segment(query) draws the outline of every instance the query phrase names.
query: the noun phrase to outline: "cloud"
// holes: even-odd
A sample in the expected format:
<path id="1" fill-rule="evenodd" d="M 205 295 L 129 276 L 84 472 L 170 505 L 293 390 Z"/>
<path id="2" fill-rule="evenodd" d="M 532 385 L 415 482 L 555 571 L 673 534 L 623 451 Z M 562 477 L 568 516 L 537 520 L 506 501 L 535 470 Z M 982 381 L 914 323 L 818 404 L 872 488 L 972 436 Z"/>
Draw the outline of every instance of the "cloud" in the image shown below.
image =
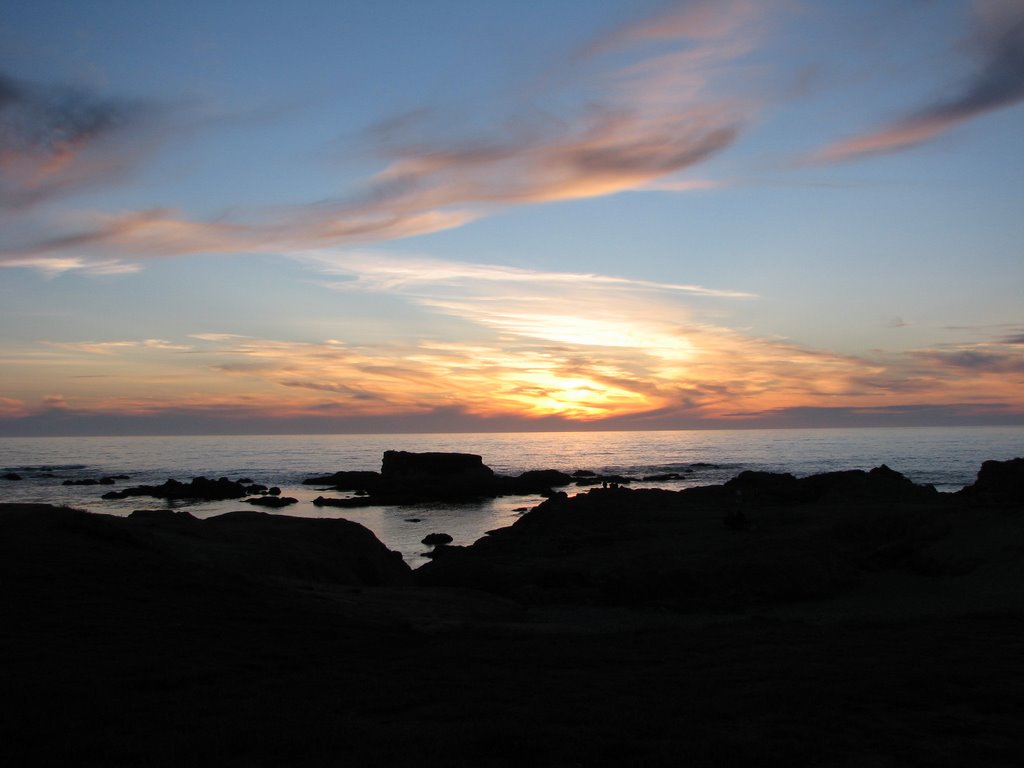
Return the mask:
<path id="1" fill-rule="evenodd" d="M 912 148 L 934 138 L 959 124 L 989 112 L 1009 106 L 1024 100 L 1024 4 L 1018 0 L 977 0 L 974 4 L 974 30 L 966 48 L 977 60 L 976 72 L 949 97 L 935 101 L 898 120 L 873 131 L 835 143 L 815 153 L 809 158 L 811 162 L 828 163 L 844 161 Z"/>
<path id="2" fill-rule="evenodd" d="M 12 419 L 27 417 L 31 412 L 26 403 L 21 400 L 0 396 L 0 418 L 7 419 Z"/>
<path id="3" fill-rule="evenodd" d="M 160 339 L 48 343 L 48 355 L 34 364 L 69 382 L 68 372 L 112 374 L 120 384 L 116 392 L 100 384 L 64 391 L 71 405 L 78 410 L 152 414 L 171 408 L 248 408 L 279 418 L 379 418 L 416 417 L 449 409 L 476 419 L 564 420 L 648 424 L 742 423 L 798 408 L 861 409 L 1016 402 L 1021 400 L 1019 347 L 990 340 L 902 355 L 844 356 L 721 326 L 730 304 L 752 298 L 745 293 L 600 275 L 551 272 L 361 252 L 350 254 L 307 254 L 308 263 L 328 275 L 330 289 L 387 294 L 394 309 L 411 302 L 422 316 L 382 342 L 338 326 L 345 338 L 293 341 L 208 332 L 192 334 L 187 341 Z M 438 315 L 463 324 L 458 333 L 435 334 Z"/>
<path id="4" fill-rule="evenodd" d="M 19 210 L 82 188 L 123 176 L 142 156 L 142 146 L 138 129 L 154 115 L 152 107 L 136 101 L 107 99 L 77 88 L 25 83 L 0 74 L 0 209 Z"/>
<path id="5" fill-rule="evenodd" d="M 636 189 L 706 188 L 711 182 L 673 178 L 732 146 L 753 109 L 745 99 L 712 96 L 710 87 L 724 67 L 749 51 L 748 27 L 758 16 L 756 2 L 700 3 L 636 25 L 626 25 L 590 48 L 576 68 L 582 80 L 530 104 L 510 94 L 495 94 L 486 110 L 465 117 L 452 108 L 420 109 L 381 123 L 374 132 L 376 150 L 384 166 L 347 195 L 311 203 L 254 211 L 236 211 L 206 220 L 194 219 L 170 206 L 118 212 L 80 212 L 74 220 L 48 227 L 56 235 L 16 238 L 9 233 L 0 244 L 0 266 L 30 266 L 54 273 L 102 263 L 108 273 L 148 258 L 205 253 L 274 253 L 395 240 L 463 226 L 502 207 L 598 197 Z M 93 151 L 113 166 L 131 162 L 110 151 L 106 140 L 134 121 L 137 107 L 78 96 L 92 119 L 67 132 L 77 139 L 62 143 L 44 139 L 41 125 L 27 135 L 40 156 L 31 167 L 38 171 L 65 150 L 73 165 Z M 45 100 L 14 84 L 9 87 L 12 109 L 36 114 L 36 124 L 57 123 L 57 113 L 42 106 Z M 22 172 L 11 175 L 9 194 L 28 198 L 44 189 Z M 98 170 L 81 176 L 81 184 L 104 177 Z"/>
<path id="6" fill-rule="evenodd" d="M 1007 352 L 978 349 L 963 349 L 953 351 L 931 350 L 918 352 L 917 355 L 921 360 L 940 367 L 984 373 L 1024 373 L 1024 356 L 1017 350 Z"/>

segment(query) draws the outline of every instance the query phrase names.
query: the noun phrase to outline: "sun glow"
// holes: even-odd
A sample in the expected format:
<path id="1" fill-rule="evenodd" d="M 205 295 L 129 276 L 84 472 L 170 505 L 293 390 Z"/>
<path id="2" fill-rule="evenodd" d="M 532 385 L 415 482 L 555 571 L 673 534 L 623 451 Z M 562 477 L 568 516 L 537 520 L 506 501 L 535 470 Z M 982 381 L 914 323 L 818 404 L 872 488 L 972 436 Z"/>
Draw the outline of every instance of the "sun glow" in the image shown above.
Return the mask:
<path id="1" fill-rule="evenodd" d="M 517 375 L 503 398 L 518 410 L 529 416 L 556 416 L 584 420 L 645 411 L 656 405 L 644 394 L 583 377 L 564 377 L 548 372 L 531 372 Z"/>

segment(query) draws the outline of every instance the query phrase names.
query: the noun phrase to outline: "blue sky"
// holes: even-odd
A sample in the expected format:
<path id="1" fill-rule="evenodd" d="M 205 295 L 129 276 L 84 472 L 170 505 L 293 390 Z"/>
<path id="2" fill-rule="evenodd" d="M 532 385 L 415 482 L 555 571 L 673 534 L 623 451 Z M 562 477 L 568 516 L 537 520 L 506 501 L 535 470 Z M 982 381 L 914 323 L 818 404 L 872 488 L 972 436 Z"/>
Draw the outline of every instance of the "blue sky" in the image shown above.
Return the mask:
<path id="1" fill-rule="evenodd" d="M 1024 405 L 1024 3 L 1020 0 L 651 2 L 4 3 L 0 56 L 0 433 L 350 431 L 1022 423 Z"/>

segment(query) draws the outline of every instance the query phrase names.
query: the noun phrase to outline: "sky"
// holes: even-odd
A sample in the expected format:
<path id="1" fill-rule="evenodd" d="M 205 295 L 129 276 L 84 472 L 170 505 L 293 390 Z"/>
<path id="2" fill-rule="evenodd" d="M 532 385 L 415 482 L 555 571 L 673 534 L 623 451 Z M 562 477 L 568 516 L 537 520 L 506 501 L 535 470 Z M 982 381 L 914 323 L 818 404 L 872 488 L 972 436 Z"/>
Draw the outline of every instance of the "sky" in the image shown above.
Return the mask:
<path id="1" fill-rule="evenodd" d="M 0 435 L 396 432 L 1024 424 L 1024 0 L 572 0 L 176 1 L 0 1 Z"/>

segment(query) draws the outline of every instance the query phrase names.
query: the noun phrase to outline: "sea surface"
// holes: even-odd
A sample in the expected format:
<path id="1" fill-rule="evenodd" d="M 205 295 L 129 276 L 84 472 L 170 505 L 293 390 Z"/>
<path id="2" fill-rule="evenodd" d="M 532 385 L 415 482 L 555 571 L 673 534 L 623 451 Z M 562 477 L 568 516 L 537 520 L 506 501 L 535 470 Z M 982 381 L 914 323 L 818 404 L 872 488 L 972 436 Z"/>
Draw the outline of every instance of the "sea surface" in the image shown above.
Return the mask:
<path id="1" fill-rule="evenodd" d="M 343 517 L 363 524 L 414 566 L 424 563 L 422 537 L 435 531 L 451 534 L 455 544 L 470 544 L 490 530 L 513 524 L 523 510 L 541 502 L 538 496 L 511 496 L 481 503 L 374 507 L 357 509 L 317 508 L 310 502 L 319 495 L 343 496 L 302 484 L 303 478 L 345 470 L 379 470 L 384 450 L 468 452 L 478 454 L 496 473 L 513 475 L 532 469 L 586 470 L 636 478 L 678 472 L 682 480 L 632 483 L 631 487 L 683 488 L 724 482 L 744 470 L 786 471 L 801 476 L 842 469 L 868 469 L 885 464 L 912 479 L 949 493 L 971 483 L 984 459 L 1004 460 L 1024 455 L 1024 427 L 901 428 L 446 434 L 0 438 L 0 474 L 17 473 L 23 480 L 0 480 L 0 501 L 65 504 L 100 513 L 126 515 L 136 509 L 175 508 L 202 518 L 238 509 L 262 509 L 237 501 L 207 502 L 171 502 L 143 497 L 104 501 L 100 496 L 109 490 L 199 476 L 241 478 L 281 488 L 284 495 L 297 498 L 300 502 L 273 513 L 312 517 Z M 64 486 L 63 480 L 129 475 L 114 486 Z"/>

